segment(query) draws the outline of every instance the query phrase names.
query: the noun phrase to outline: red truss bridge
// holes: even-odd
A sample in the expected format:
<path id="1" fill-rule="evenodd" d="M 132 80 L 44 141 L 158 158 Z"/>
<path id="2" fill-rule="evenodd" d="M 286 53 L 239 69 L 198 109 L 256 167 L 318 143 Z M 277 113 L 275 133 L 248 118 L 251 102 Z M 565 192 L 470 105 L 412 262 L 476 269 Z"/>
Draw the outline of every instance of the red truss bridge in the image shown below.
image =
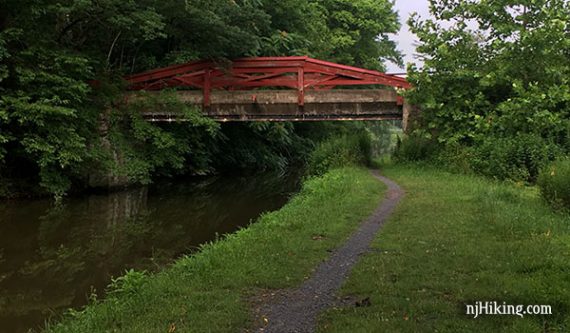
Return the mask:
<path id="1" fill-rule="evenodd" d="M 406 119 L 408 106 L 398 94 L 398 89 L 410 89 L 410 84 L 403 78 L 378 72 L 305 57 L 259 57 L 257 58 L 244 58 L 222 63 L 211 61 L 198 61 L 154 70 L 126 77 L 131 95 L 139 91 L 154 92 L 169 88 L 176 88 L 179 98 L 186 103 L 201 107 L 204 113 L 218 121 L 298 121 Z M 176 120 L 179 115 L 158 110 L 141 111 L 146 119 L 153 121 L 167 121 Z"/>

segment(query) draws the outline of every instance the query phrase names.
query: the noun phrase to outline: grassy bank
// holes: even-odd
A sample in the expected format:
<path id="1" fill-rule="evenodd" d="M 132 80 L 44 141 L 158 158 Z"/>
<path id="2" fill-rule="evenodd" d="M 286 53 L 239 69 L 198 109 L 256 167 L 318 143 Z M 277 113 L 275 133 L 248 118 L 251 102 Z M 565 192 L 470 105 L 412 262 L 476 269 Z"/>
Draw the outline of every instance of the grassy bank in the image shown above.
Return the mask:
<path id="1" fill-rule="evenodd" d="M 371 298 L 371 306 L 330 310 L 321 317 L 319 332 L 570 332 L 570 217 L 556 214 L 542 202 L 536 189 L 501 184 L 481 178 L 452 174 L 430 169 L 397 166 L 386 168 L 385 174 L 403 186 L 407 192 L 406 197 L 374 243 L 374 250 L 361 259 L 343 289 L 342 294 Z M 483 316 L 476 319 L 465 315 L 465 305 L 476 301 L 495 301 L 510 304 L 547 304 L 552 306 L 552 316 L 527 316 L 523 319 L 513 316 Z"/>
<path id="2" fill-rule="evenodd" d="M 82 311 L 72 313 L 61 322 L 48 327 L 47 332 L 179 332 L 237 332 L 250 325 L 252 318 L 249 308 L 248 299 L 266 288 L 281 288 L 299 285 L 317 264 L 329 255 L 329 250 L 338 246 L 377 205 L 383 193 L 383 186 L 369 174 L 367 170 L 355 168 L 343 168 L 326 173 L 323 177 L 315 178 L 306 182 L 302 191 L 280 210 L 264 215 L 254 224 L 217 242 L 206 245 L 195 255 L 180 259 L 176 264 L 160 273 L 149 276 L 140 273 L 132 272 L 116 281 L 107 299 L 95 302 Z"/>

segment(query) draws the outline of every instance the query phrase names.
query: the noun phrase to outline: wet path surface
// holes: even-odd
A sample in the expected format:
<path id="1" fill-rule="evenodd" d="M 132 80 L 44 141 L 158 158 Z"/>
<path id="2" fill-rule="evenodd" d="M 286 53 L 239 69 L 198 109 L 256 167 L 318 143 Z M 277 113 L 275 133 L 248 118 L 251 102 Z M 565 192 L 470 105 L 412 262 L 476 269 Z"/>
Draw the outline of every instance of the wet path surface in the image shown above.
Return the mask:
<path id="1" fill-rule="evenodd" d="M 268 304 L 263 305 L 260 312 L 267 321 L 267 325 L 259 330 L 260 332 L 283 333 L 314 332 L 316 328 L 317 315 L 335 304 L 336 294 L 350 273 L 351 269 L 358 260 L 360 255 L 366 253 L 371 243 L 404 194 L 403 190 L 395 183 L 373 171 L 374 176 L 389 187 L 381 203 L 375 211 L 358 229 L 343 246 L 333 251 L 330 257 L 319 265 L 310 279 L 306 280 L 300 288 L 281 292 Z"/>
<path id="2" fill-rule="evenodd" d="M 101 297 L 112 276 L 120 275 L 129 268 L 152 271 L 158 270 L 183 254 L 191 253 L 201 244 L 213 240 L 219 235 L 232 232 L 248 224 L 263 212 L 279 209 L 300 187 L 300 172 L 285 175 L 265 174 L 248 177 L 221 177 L 163 182 L 149 188 L 142 188 L 102 195 L 93 195 L 67 199 L 62 207 L 53 207 L 51 200 L 0 201 L 0 332 L 20 333 L 43 326 L 44 321 L 52 315 L 56 316 L 69 307 L 80 307 L 86 303 L 92 291 Z"/>

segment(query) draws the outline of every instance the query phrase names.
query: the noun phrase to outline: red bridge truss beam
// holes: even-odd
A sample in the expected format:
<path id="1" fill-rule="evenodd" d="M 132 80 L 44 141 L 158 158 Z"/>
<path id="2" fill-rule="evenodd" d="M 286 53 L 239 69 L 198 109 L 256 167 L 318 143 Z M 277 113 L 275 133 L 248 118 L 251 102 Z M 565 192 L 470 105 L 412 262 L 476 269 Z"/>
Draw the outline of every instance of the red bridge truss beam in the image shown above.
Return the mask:
<path id="1" fill-rule="evenodd" d="M 203 93 L 203 102 L 205 107 L 210 107 L 210 94 L 212 89 L 243 90 L 272 87 L 276 88 L 281 87 L 298 90 L 298 102 L 300 106 L 304 105 L 304 93 L 306 89 L 330 89 L 339 86 L 379 85 L 405 89 L 412 87 L 405 79 L 375 71 L 363 69 L 305 57 L 259 57 L 237 59 L 225 65 L 210 61 L 199 61 L 167 67 L 129 76 L 125 78 L 129 84 L 128 89 L 133 91 L 142 90 L 154 91 L 169 88 L 201 89 Z M 398 104 L 403 103 L 401 97 Z"/>

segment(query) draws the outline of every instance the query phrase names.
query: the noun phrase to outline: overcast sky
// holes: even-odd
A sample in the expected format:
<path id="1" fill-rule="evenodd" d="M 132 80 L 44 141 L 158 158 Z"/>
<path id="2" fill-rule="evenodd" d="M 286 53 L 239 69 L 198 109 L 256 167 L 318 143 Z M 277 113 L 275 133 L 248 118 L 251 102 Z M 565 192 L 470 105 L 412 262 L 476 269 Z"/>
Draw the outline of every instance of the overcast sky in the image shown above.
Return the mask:
<path id="1" fill-rule="evenodd" d="M 405 56 L 404 61 L 405 63 L 412 62 L 417 62 L 417 60 L 413 58 L 413 54 L 415 51 L 414 43 L 418 38 L 410 32 L 406 23 L 411 13 L 416 12 L 423 18 L 429 17 L 429 8 L 427 0 L 396 0 L 396 9 L 398 12 L 400 17 L 400 21 L 402 25 L 401 31 L 396 35 L 392 37 L 399 45 L 399 49 Z M 405 72 L 405 68 L 400 68 L 396 65 L 391 63 L 387 63 L 388 73 Z"/>

